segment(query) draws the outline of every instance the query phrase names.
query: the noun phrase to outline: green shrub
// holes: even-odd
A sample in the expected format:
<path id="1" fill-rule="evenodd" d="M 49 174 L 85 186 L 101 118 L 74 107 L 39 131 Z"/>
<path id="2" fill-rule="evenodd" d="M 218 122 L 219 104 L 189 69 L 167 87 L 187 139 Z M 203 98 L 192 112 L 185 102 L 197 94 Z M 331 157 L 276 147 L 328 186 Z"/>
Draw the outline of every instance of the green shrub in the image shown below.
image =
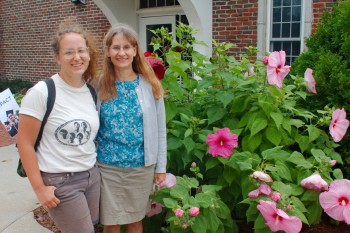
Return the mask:
<path id="1" fill-rule="evenodd" d="M 308 99 L 308 101 L 303 103 L 303 106 L 310 111 L 321 108 L 327 105 L 336 108 L 343 108 L 350 114 L 350 94 L 349 90 L 350 78 L 350 29 L 349 25 L 350 11 L 350 0 L 345 0 L 335 4 L 332 12 L 325 12 L 321 19 L 320 24 L 318 24 L 317 29 L 310 37 L 306 39 L 306 43 L 308 50 L 299 56 L 292 65 L 292 74 L 301 76 L 307 67 L 313 69 L 313 75 L 316 81 L 317 95 Z M 341 154 L 345 162 L 344 169 L 346 173 L 345 176 L 350 177 L 350 137 L 347 135 L 340 144 L 343 145 L 337 151 Z"/>
<path id="2" fill-rule="evenodd" d="M 16 94 L 24 91 L 33 86 L 33 84 L 29 81 L 28 80 L 16 79 L 12 80 L 4 79 L 5 80 L 0 80 L 0 92 L 4 91 L 5 89 L 10 88 L 11 92 L 14 94 Z M 24 94 L 26 93 L 21 93 Z"/>

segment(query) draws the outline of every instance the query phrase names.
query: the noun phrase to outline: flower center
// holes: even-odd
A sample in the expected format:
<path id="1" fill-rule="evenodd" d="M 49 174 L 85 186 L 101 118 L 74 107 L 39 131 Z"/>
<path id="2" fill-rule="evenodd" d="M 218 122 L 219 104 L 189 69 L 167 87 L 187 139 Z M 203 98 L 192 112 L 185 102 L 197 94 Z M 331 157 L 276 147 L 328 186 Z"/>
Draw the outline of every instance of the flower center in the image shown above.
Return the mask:
<path id="1" fill-rule="evenodd" d="M 274 219 L 275 217 L 275 225 L 279 225 L 279 223 L 284 219 L 281 217 L 276 213 L 274 213 L 273 216 Z"/>
<path id="2" fill-rule="evenodd" d="M 224 145 L 224 141 L 222 140 L 220 140 L 220 146 L 223 146 Z"/>
<path id="3" fill-rule="evenodd" d="M 341 206 L 345 206 L 348 205 L 349 201 L 346 197 L 342 197 L 338 199 L 338 201 Z"/>
<path id="4" fill-rule="evenodd" d="M 276 69 L 276 73 L 278 74 L 279 73 L 282 66 L 280 64 Z"/>

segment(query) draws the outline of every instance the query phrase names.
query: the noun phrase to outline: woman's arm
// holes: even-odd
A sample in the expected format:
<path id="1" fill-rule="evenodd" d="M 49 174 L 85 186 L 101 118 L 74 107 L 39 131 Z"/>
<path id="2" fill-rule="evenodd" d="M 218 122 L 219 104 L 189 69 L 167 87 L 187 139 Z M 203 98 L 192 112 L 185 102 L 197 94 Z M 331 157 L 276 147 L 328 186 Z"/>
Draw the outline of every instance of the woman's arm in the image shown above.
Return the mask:
<path id="1" fill-rule="evenodd" d="M 61 202 L 55 197 L 54 193 L 55 187 L 51 186 L 45 186 L 42 179 L 39 168 L 35 150 L 34 151 L 34 147 L 41 125 L 41 121 L 33 117 L 28 115 L 20 114 L 19 118 L 18 135 L 18 148 L 21 160 L 29 180 L 36 195 L 41 205 L 45 208 L 54 208 Z"/>

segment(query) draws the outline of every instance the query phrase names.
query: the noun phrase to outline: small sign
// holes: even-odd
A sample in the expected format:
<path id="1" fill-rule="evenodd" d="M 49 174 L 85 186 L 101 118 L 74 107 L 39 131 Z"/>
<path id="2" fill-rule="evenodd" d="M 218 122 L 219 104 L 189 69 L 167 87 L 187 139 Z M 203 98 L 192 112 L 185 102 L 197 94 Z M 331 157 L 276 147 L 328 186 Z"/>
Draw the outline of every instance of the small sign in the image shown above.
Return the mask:
<path id="1" fill-rule="evenodd" d="M 9 88 L 0 93 L 0 120 L 1 122 L 5 127 L 10 136 L 12 137 L 16 135 L 18 131 L 18 123 L 19 107 L 12 93 Z"/>

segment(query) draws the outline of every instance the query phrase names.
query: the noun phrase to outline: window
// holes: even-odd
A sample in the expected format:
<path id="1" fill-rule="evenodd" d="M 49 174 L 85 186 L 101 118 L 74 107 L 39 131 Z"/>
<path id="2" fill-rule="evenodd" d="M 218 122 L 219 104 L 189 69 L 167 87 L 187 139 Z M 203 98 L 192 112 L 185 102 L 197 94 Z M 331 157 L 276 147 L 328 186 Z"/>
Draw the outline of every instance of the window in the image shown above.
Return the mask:
<path id="1" fill-rule="evenodd" d="M 140 9 L 151 8 L 156 7 L 173 6 L 180 5 L 178 1 L 179 0 L 140 0 Z"/>
<path id="2" fill-rule="evenodd" d="M 301 36 L 302 28 L 302 0 L 272 0 L 271 8 L 271 19 L 270 42 L 270 51 L 277 51 L 284 50 L 287 56 L 286 59 L 286 63 L 290 65 L 301 52 L 302 34 Z"/>

